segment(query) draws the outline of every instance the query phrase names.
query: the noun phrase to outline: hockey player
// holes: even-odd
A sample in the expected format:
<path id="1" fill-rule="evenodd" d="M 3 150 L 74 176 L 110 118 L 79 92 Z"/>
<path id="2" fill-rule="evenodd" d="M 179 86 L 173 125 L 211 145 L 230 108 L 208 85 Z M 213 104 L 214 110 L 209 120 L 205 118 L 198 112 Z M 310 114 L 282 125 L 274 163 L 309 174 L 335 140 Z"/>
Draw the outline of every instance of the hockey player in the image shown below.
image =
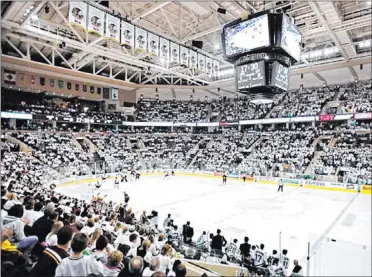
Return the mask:
<path id="1" fill-rule="evenodd" d="M 268 260 L 268 264 L 269 266 L 278 265 L 279 263 L 279 258 L 280 258 L 278 254 L 277 250 L 273 250 L 273 254 L 270 256 L 269 256 Z"/>
<path id="2" fill-rule="evenodd" d="M 138 180 L 140 179 L 140 173 L 136 172 L 135 175 L 135 179 Z"/>
<path id="3" fill-rule="evenodd" d="M 222 184 L 225 185 L 226 185 L 227 177 L 225 173 L 222 177 L 222 182 L 223 180 Z"/>
<path id="4" fill-rule="evenodd" d="M 234 239 L 233 242 L 228 243 L 225 248 L 225 251 L 228 257 L 229 261 L 232 261 L 239 257 L 240 253 L 239 248 L 237 244 L 238 240 L 236 239 Z"/>
<path id="5" fill-rule="evenodd" d="M 171 174 L 174 178 L 175 174 L 175 173 L 172 169 Z"/>
<path id="6" fill-rule="evenodd" d="M 266 267 L 267 265 L 267 254 L 264 250 L 264 244 L 261 244 L 260 247 L 260 249 L 257 249 L 255 252 L 254 259 L 254 263 L 256 267 Z"/>
<path id="7" fill-rule="evenodd" d="M 244 183 L 245 181 L 246 183 L 246 175 L 244 173 L 242 177 Z"/>
<path id="8" fill-rule="evenodd" d="M 96 190 L 99 190 L 102 185 L 103 184 L 99 181 L 98 180 L 95 186 Z"/>
<path id="9" fill-rule="evenodd" d="M 283 183 L 282 179 L 279 179 L 279 186 L 277 191 L 279 192 L 281 190 L 282 193 L 283 191 Z"/>
<path id="10" fill-rule="evenodd" d="M 289 264 L 289 257 L 287 255 L 288 252 L 285 248 L 284 250 L 283 248 L 282 253 L 280 256 L 280 261 L 279 261 L 282 266 L 283 264 L 283 266 L 287 271 Z"/>
<path id="11" fill-rule="evenodd" d="M 166 171 L 164 177 L 165 178 L 169 177 L 169 175 L 170 177 L 169 172 Z"/>
<path id="12" fill-rule="evenodd" d="M 118 190 L 119 186 L 119 177 L 116 177 L 115 181 L 114 182 L 114 188 L 117 188 Z"/>

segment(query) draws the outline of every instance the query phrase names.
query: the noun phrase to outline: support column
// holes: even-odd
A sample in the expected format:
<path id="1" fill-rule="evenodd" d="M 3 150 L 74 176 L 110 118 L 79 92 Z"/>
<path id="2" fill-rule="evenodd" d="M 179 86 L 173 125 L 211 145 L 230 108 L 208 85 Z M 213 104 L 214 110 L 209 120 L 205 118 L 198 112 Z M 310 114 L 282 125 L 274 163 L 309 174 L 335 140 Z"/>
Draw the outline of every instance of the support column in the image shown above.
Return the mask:
<path id="1" fill-rule="evenodd" d="M 241 132 L 241 125 L 238 125 L 238 131 Z"/>
<path id="2" fill-rule="evenodd" d="M 91 130 L 90 129 L 90 122 L 87 123 L 87 128 L 88 130 L 87 131 Z"/>
<path id="3" fill-rule="evenodd" d="M 57 127 L 57 123 L 58 122 L 54 121 L 52 123 L 53 128 L 56 129 Z"/>
<path id="4" fill-rule="evenodd" d="M 312 121 L 312 127 L 314 127 L 315 129 L 316 123 L 315 121 L 316 120 Z"/>
<path id="5" fill-rule="evenodd" d="M 174 131 L 174 126 L 172 124 L 171 129 L 172 134 Z"/>
<path id="6" fill-rule="evenodd" d="M 116 133 L 117 131 L 118 133 L 119 128 L 117 123 L 115 126 Z"/>
<path id="7" fill-rule="evenodd" d="M 289 130 L 289 122 L 287 122 L 286 125 L 286 129 Z"/>

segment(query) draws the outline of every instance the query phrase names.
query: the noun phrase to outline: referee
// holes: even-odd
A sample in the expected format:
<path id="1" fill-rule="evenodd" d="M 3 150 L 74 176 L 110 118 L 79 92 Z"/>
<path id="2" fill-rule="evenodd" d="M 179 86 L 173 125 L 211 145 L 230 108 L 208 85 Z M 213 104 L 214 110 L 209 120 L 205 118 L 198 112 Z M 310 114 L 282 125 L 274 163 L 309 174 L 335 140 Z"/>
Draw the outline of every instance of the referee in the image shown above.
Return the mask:
<path id="1" fill-rule="evenodd" d="M 281 191 L 282 193 L 283 191 L 283 184 L 282 179 L 279 179 L 279 186 L 277 192 Z"/>

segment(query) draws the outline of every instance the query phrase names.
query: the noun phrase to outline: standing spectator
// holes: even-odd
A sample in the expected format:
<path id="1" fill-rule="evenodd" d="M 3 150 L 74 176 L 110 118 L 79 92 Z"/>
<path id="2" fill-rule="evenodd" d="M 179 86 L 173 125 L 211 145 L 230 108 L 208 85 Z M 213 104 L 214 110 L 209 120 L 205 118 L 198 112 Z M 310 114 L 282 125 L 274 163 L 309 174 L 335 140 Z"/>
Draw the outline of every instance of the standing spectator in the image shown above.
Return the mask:
<path id="1" fill-rule="evenodd" d="M 233 242 L 228 243 L 225 248 L 225 252 L 229 260 L 230 261 L 236 258 L 238 258 L 240 251 L 237 244 L 238 240 L 236 239 L 234 239 Z"/>
<path id="2" fill-rule="evenodd" d="M 294 259 L 294 265 L 295 265 L 292 271 L 292 274 L 289 276 L 303 276 L 303 273 L 302 268 L 299 264 L 297 259 Z"/>
<path id="3" fill-rule="evenodd" d="M 170 245 L 166 244 L 165 244 L 162 249 L 160 255 L 159 254 L 160 264 L 159 271 L 166 273 L 166 272 L 169 267 L 172 254 L 172 248 Z"/>
<path id="4" fill-rule="evenodd" d="M 35 203 L 35 200 L 31 199 L 25 204 L 26 211 L 23 217 L 23 218 L 27 218 L 29 221 L 28 226 L 32 227 L 33 223 L 37 220 L 44 215 L 42 211 L 43 206 L 42 202 L 39 202 Z"/>
<path id="5" fill-rule="evenodd" d="M 186 266 L 182 263 L 178 265 L 175 269 L 175 277 L 185 277 L 187 273 Z"/>
<path id="6" fill-rule="evenodd" d="M 107 260 L 107 262 L 104 266 L 103 271 L 103 275 L 106 276 L 118 276 L 118 275 L 121 271 L 123 267 L 123 264 L 121 263 L 123 258 L 123 253 L 119 251 L 113 251 L 109 256 Z"/>
<path id="7" fill-rule="evenodd" d="M 92 249 L 92 256 L 95 260 L 105 264 L 107 261 L 108 254 L 111 254 L 107 251 L 108 249 L 108 245 L 109 241 L 107 237 L 103 235 L 101 235 L 97 240 L 95 249 Z"/>
<path id="8" fill-rule="evenodd" d="M 176 275 L 176 269 L 181 263 L 181 261 L 179 260 L 175 260 L 173 264 L 172 269 L 168 272 L 167 276 L 170 277 L 175 277 Z"/>
<path id="9" fill-rule="evenodd" d="M 217 250 L 220 255 L 222 252 L 222 247 L 226 246 L 227 242 L 225 238 L 223 238 L 225 237 L 220 235 L 221 231 L 219 228 L 217 231 L 217 235 L 213 237 L 211 245 L 212 250 Z"/>
<path id="10" fill-rule="evenodd" d="M 77 232 L 76 221 L 76 215 L 72 214 L 70 217 L 69 221 L 70 225 L 70 226 L 75 234 Z"/>
<path id="11" fill-rule="evenodd" d="M 74 236 L 72 241 L 71 246 L 72 253 L 70 257 L 63 259 L 61 263 L 57 267 L 55 276 L 86 276 L 90 274 L 95 274 L 99 273 L 103 274 L 103 265 L 95 260 L 91 257 L 83 255 L 83 252 L 86 248 L 88 244 L 88 238 L 84 233 L 79 233 Z"/>
<path id="12" fill-rule="evenodd" d="M 190 226 L 190 222 L 188 221 L 184 228 L 183 233 L 184 244 L 185 243 L 190 244 L 192 242 L 192 238 L 194 234 L 194 231 L 192 227 Z"/>
<path id="13" fill-rule="evenodd" d="M 160 266 L 160 262 L 159 257 L 156 257 L 152 258 L 150 263 L 149 266 L 144 269 L 142 276 L 145 277 L 151 277 L 153 273 L 157 272 Z"/>
<path id="14" fill-rule="evenodd" d="M 69 256 L 68 252 L 69 250 L 73 234 L 72 230 L 69 226 L 65 226 L 58 230 L 57 237 L 57 245 L 49 247 L 44 250 L 43 254 L 35 265 L 31 271 L 31 275 L 35 277 L 43 276 L 44 277 L 55 277 L 55 271 L 57 267 L 61 262 L 65 258 Z"/>
<path id="15" fill-rule="evenodd" d="M 59 230 L 60 229 L 64 226 L 62 221 L 57 221 L 53 224 L 51 232 L 47 235 L 46 240 L 45 242 L 49 245 L 47 246 L 53 246 L 57 245 L 58 242 L 57 241 L 58 239 L 57 234 Z"/>

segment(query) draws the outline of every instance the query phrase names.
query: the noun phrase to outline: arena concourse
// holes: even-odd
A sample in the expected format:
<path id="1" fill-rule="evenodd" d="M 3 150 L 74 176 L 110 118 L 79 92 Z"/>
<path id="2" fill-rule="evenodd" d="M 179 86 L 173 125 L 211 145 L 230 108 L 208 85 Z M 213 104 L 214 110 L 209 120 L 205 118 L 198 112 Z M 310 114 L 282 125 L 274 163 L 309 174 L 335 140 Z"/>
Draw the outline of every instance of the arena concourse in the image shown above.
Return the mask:
<path id="1" fill-rule="evenodd" d="M 265 1 L 166 1 L 128 2 L 1 1 L 1 275 L 10 277 L 53 276 L 175 276 L 371 276 L 372 160 L 372 26 L 372 1 Z M 266 14 L 275 14 L 282 18 L 281 43 L 269 49 L 291 59 L 287 76 L 277 74 L 275 56 L 252 51 L 233 62 L 230 56 L 241 51 L 241 36 L 263 52 Z M 270 70 L 242 68 L 242 63 L 254 57 L 264 66 L 270 63 Z M 249 20 L 259 22 L 257 28 L 240 27 Z M 275 93 L 269 96 L 256 87 L 270 87 Z M 239 22 L 235 31 L 231 26 L 233 21 Z M 266 27 L 275 26 L 266 19 Z"/>

